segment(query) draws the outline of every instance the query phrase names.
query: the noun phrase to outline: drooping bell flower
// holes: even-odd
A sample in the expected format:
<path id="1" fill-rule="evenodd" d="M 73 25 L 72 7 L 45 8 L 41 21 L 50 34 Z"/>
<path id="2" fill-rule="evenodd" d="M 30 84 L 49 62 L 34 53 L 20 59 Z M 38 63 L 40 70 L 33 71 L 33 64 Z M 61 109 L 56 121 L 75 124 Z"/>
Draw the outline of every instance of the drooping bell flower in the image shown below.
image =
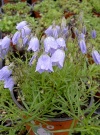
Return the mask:
<path id="1" fill-rule="evenodd" d="M 50 37 L 45 38 L 44 41 L 44 48 L 46 53 L 53 53 L 58 47 L 58 45 L 54 37 L 48 36 Z"/>
<path id="2" fill-rule="evenodd" d="M 1 46 L 2 44 L 2 49 L 6 49 L 7 53 L 8 51 L 10 46 L 11 40 L 8 36 L 6 36 L 2 39 Z"/>
<path id="3" fill-rule="evenodd" d="M 29 36 L 27 36 L 23 38 L 23 47 L 24 47 L 28 44 L 29 40 Z"/>
<path id="4" fill-rule="evenodd" d="M 35 52 L 31 59 L 30 59 L 29 64 L 31 67 L 32 65 L 35 61 L 37 57 L 38 53 L 39 52 Z"/>
<path id="5" fill-rule="evenodd" d="M 53 36 L 52 33 L 52 25 L 50 26 L 46 29 L 44 33 L 48 36 Z"/>
<path id="6" fill-rule="evenodd" d="M 57 26 L 53 26 L 52 30 L 52 34 L 55 39 L 58 38 L 60 31 L 60 26 L 56 25 Z"/>
<path id="7" fill-rule="evenodd" d="M 49 72 L 53 72 L 52 64 L 51 59 L 47 54 L 44 54 L 40 56 L 37 63 L 36 70 L 37 71 L 40 73 L 44 72 L 45 71 Z"/>
<path id="8" fill-rule="evenodd" d="M 52 54 L 51 59 L 53 67 L 54 66 L 59 66 L 57 67 L 62 68 L 64 63 L 65 55 L 65 54 L 64 50 L 58 49 Z"/>
<path id="9" fill-rule="evenodd" d="M 64 27 L 63 29 L 62 27 L 60 34 L 61 36 L 66 38 L 68 36 L 69 30 L 68 32 L 68 27 Z"/>
<path id="10" fill-rule="evenodd" d="M 18 41 L 21 36 L 21 33 L 18 31 L 13 35 L 12 40 L 13 45 L 19 44 L 18 43 Z"/>
<path id="11" fill-rule="evenodd" d="M 27 25 L 27 22 L 25 21 L 21 21 L 23 22 L 18 23 L 16 27 L 17 30 L 21 30 L 23 27 Z"/>
<path id="12" fill-rule="evenodd" d="M 78 35 L 78 40 L 85 40 L 85 34 L 82 33 Z"/>
<path id="13" fill-rule="evenodd" d="M 29 43 L 29 46 L 27 50 L 30 51 L 30 50 L 35 51 L 33 52 L 39 51 L 39 45 L 40 47 L 39 41 L 37 37 L 32 37 Z"/>
<path id="14" fill-rule="evenodd" d="M 13 90 L 15 82 L 14 81 L 12 77 L 9 77 L 9 78 L 5 80 L 4 84 L 4 88 L 8 88 L 11 92 Z"/>
<path id="15" fill-rule="evenodd" d="M 66 48 L 66 44 L 64 38 L 60 37 L 61 38 L 57 38 L 56 41 L 58 45 L 58 48 L 62 48 L 65 49 Z"/>
<path id="16" fill-rule="evenodd" d="M 84 40 L 80 40 L 79 42 L 79 46 L 81 50 L 82 53 L 84 54 L 88 53 L 87 52 L 86 44 Z"/>
<path id="17" fill-rule="evenodd" d="M 94 30 L 92 30 L 91 35 L 94 40 L 96 37 L 96 31 Z"/>
<path id="18" fill-rule="evenodd" d="M 9 69 L 9 66 L 5 66 L 1 69 L 0 70 L 0 80 L 3 80 L 4 81 L 8 79 L 8 76 L 9 78 L 12 73 L 12 70 Z"/>
<path id="19" fill-rule="evenodd" d="M 23 38 L 27 36 L 28 35 L 30 35 L 31 31 L 31 30 L 27 25 L 23 27 L 20 32 L 21 32 L 21 37 Z"/>
<path id="20" fill-rule="evenodd" d="M 92 55 L 93 59 L 96 64 L 100 65 L 100 53 L 99 55 L 98 51 L 94 50 L 92 53 Z"/>

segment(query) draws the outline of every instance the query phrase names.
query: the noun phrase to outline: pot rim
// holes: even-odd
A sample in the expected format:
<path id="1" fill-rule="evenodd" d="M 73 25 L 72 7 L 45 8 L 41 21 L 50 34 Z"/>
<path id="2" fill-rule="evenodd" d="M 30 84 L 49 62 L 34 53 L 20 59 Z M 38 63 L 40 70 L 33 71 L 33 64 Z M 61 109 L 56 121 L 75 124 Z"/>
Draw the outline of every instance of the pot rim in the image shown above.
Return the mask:
<path id="1" fill-rule="evenodd" d="M 13 89 L 12 91 L 10 91 L 11 96 L 14 102 L 17 106 L 18 108 L 25 111 L 26 110 L 27 111 L 23 106 L 19 104 L 14 95 Z M 64 121 L 68 120 L 72 120 L 74 119 L 70 117 L 60 118 L 53 118 L 47 117 L 48 120 L 57 122 L 58 121 Z M 94 98 L 93 98 L 92 94 L 91 94 L 89 106 L 88 105 L 87 109 L 91 107 L 91 106 L 94 102 Z M 86 114 L 87 114 L 87 113 L 86 112 Z"/>

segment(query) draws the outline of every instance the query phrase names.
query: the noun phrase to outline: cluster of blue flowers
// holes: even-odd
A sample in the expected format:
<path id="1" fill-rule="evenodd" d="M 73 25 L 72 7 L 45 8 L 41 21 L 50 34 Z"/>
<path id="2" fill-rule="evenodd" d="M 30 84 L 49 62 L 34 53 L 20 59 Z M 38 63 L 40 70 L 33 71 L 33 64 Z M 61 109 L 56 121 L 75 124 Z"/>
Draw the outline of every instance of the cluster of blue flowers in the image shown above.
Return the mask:
<path id="1" fill-rule="evenodd" d="M 57 66 L 61 69 L 63 66 L 65 58 L 65 51 L 67 50 L 66 43 L 67 38 L 69 33 L 68 27 L 65 24 L 63 20 L 61 26 L 53 24 L 54 25 L 49 26 L 49 28 L 43 33 L 45 33 L 45 37 L 43 40 L 43 47 L 42 47 L 43 51 L 41 56 L 38 58 L 36 67 L 36 71 L 40 73 L 44 72 L 45 71 L 49 72 L 53 72 L 53 66 Z M 25 21 L 21 21 L 23 22 L 18 23 L 16 27 L 17 31 L 13 36 L 12 38 L 11 38 L 7 36 L 3 38 L 0 42 L 0 58 L 2 59 L 6 58 L 5 57 L 8 53 L 10 49 L 10 46 L 11 42 L 16 46 L 18 50 L 27 48 L 27 51 L 31 51 L 30 50 L 34 52 L 34 54 L 31 59 L 29 63 L 29 65 L 32 65 L 32 62 L 37 58 L 38 54 L 41 50 L 41 43 L 37 37 L 32 35 L 32 31 L 27 22 Z M 4 81 L 4 88 L 9 88 L 7 89 L 12 90 L 14 86 L 15 83 L 11 75 L 12 75 L 12 72 L 10 66 L 5 66 L 1 69 L 0 70 L 0 80 L 3 81 Z M 82 53 L 85 54 L 87 53 L 87 49 L 85 39 L 86 32 L 86 28 L 84 26 L 81 33 L 80 34 L 76 28 L 75 32 L 78 42 L 78 44 Z M 93 49 L 92 54 L 91 54 L 95 63 L 100 65 L 100 55 L 98 51 Z M 94 29 L 91 34 L 92 34 L 92 38 L 96 38 L 96 32 Z"/>

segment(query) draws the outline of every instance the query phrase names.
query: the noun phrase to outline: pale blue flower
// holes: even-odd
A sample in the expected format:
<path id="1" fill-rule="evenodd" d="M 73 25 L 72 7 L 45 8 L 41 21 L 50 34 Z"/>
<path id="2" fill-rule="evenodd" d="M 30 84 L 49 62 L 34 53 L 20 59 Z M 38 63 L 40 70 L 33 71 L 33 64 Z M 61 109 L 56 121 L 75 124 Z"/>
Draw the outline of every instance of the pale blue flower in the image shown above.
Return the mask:
<path id="1" fill-rule="evenodd" d="M 40 47 L 39 41 L 37 37 L 32 37 L 29 43 L 29 46 L 27 50 L 29 51 L 30 50 L 35 51 L 33 52 L 39 51 L 39 45 Z"/>
<path id="2" fill-rule="evenodd" d="M 55 39 L 58 38 L 58 37 L 60 33 L 60 26 L 56 25 L 57 26 L 54 26 L 52 30 L 52 34 Z"/>
<path id="3" fill-rule="evenodd" d="M 8 39 L 8 36 L 4 37 L 0 42 L 0 58 L 4 59 L 5 58 L 5 54 L 6 56 L 9 50 L 11 41 L 9 37 Z"/>
<path id="4" fill-rule="evenodd" d="M 31 31 L 31 30 L 27 25 L 25 26 L 21 29 L 21 37 L 23 38 L 27 36 L 28 35 L 30 35 Z"/>
<path id="5" fill-rule="evenodd" d="M 12 38 L 12 42 L 14 45 L 18 44 L 18 41 L 21 36 L 21 34 L 18 30 L 13 36 Z"/>
<path id="6" fill-rule="evenodd" d="M 12 77 L 10 77 L 4 81 L 4 88 L 8 88 L 11 92 L 13 90 L 15 82 L 14 81 Z"/>
<path id="7" fill-rule="evenodd" d="M 84 54 L 88 53 L 87 52 L 86 44 L 84 40 L 80 40 L 79 43 L 80 48 L 82 53 Z"/>
<path id="8" fill-rule="evenodd" d="M 99 55 L 98 51 L 94 50 L 92 53 L 92 56 L 95 63 L 100 65 L 100 53 Z"/>
<path id="9" fill-rule="evenodd" d="M 66 44 L 64 38 L 60 37 L 61 38 L 57 38 L 56 41 L 58 45 L 58 48 L 66 48 Z"/>
<path id="10" fill-rule="evenodd" d="M 8 51 L 10 46 L 11 40 L 8 36 L 6 36 L 2 39 L 1 46 L 2 44 L 2 49 L 6 49 L 7 53 Z"/>
<path id="11" fill-rule="evenodd" d="M 18 23 L 16 27 L 17 30 L 21 30 L 23 27 L 27 25 L 27 22 L 25 21 L 21 21 L 23 22 Z"/>
<path id="12" fill-rule="evenodd" d="M 54 37 L 48 36 L 50 37 L 45 38 L 44 40 L 44 44 L 45 52 L 47 53 L 51 53 L 57 49 L 58 47 L 58 45 Z"/>
<path id="13" fill-rule="evenodd" d="M 29 42 L 29 37 L 27 36 L 23 38 L 23 42 L 24 48 Z"/>
<path id="14" fill-rule="evenodd" d="M 3 80 L 4 81 L 8 79 L 8 77 L 11 77 L 9 76 L 13 73 L 12 72 L 9 68 L 9 66 L 5 66 L 1 69 L 0 70 L 0 80 Z"/>
<path id="15" fill-rule="evenodd" d="M 68 27 L 65 27 L 61 29 L 61 34 L 59 34 L 63 37 L 67 37 L 69 32 L 68 29 Z"/>
<path id="16" fill-rule="evenodd" d="M 51 59 L 47 54 L 43 54 L 45 55 L 41 55 L 38 60 L 36 68 L 36 72 L 37 70 L 40 74 L 41 73 L 45 71 L 49 72 L 53 72 L 52 64 Z"/>
<path id="17" fill-rule="evenodd" d="M 64 63 L 65 55 L 65 54 L 64 50 L 58 49 L 52 54 L 51 58 L 52 64 L 53 66 L 57 66 L 56 65 L 60 68 L 62 68 Z"/>
<path id="18" fill-rule="evenodd" d="M 54 25 L 49 26 L 49 27 L 46 31 L 45 29 L 45 34 L 48 36 L 53 36 L 54 38 L 58 38 L 60 31 L 60 26 L 54 24 Z"/>
<path id="19" fill-rule="evenodd" d="M 50 26 L 46 29 L 44 33 L 48 36 L 52 36 L 52 25 Z"/>
<path id="20" fill-rule="evenodd" d="M 39 52 L 35 52 L 31 59 L 30 58 L 29 65 L 31 66 L 33 64 L 37 57 L 38 53 Z"/>
<path id="21" fill-rule="evenodd" d="M 85 40 L 85 34 L 82 33 L 78 35 L 78 40 Z"/>
<path id="22" fill-rule="evenodd" d="M 91 34 L 92 38 L 96 38 L 96 31 L 94 30 L 92 30 Z"/>

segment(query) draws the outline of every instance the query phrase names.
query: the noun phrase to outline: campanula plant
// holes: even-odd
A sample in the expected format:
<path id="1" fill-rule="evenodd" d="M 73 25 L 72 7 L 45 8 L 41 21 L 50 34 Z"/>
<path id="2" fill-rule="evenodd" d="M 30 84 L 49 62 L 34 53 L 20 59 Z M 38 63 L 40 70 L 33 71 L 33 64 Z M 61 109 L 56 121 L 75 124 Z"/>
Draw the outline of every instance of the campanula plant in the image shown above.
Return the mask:
<path id="1" fill-rule="evenodd" d="M 70 27 L 66 23 L 65 17 L 63 18 L 61 24 L 56 24 L 53 22 L 44 32 L 41 38 L 36 35 L 30 24 L 25 21 L 18 23 L 16 27 L 16 33 L 10 37 L 6 36 L 0 43 L 0 58 L 3 59 L 9 58 L 10 66 L 9 64 L 0 69 L 0 79 L 4 84 L 4 88 L 10 89 L 11 94 L 15 89 L 18 91 L 21 102 L 23 106 L 27 111 L 22 112 L 27 115 L 31 115 L 33 119 L 38 120 L 43 118 L 44 119 L 52 117 L 63 117 L 62 115 L 63 113 L 65 117 L 68 116 L 79 119 L 81 115 L 89 111 L 87 108 L 89 104 L 90 93 L 94 94 L 97 90 L 98 83 L 94 83 L 94 78 L 99 76 L 100 72 L 100 54 L 98 49 L 90 48 L 90 44 L 86 37 L 87 31 L 86 27 L 82 27 L 82 29 L 76 28 L 74 30 L 75 35 L 75 39 L 72 38 Z M 91 58 L 94 62 L 93 64 L 90 64 L 87 56 L 88 52 L 90 54 Z M 24 51 L 23 52 L 25 59 L 24 60 L 20 54 L 20 51 Z M 14 57 L 14 51 L 20 55 Z M 90 34 L 89 38 L 92 38 L 94 34 Z M 10 46 L 10 43 L 13 43 L 13 47 Z"/>

